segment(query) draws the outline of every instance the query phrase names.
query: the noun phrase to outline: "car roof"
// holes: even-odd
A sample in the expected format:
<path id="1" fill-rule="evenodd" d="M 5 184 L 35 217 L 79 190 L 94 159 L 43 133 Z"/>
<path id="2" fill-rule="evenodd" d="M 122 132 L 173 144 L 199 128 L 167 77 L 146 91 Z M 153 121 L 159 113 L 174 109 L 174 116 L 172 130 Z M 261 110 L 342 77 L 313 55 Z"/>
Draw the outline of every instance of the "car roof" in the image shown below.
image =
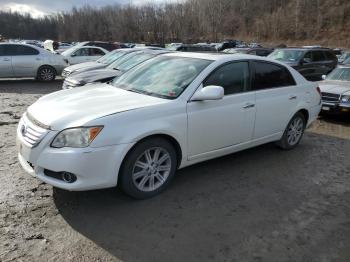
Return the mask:
<path id="1" fill-rule="evenodd" d="M 313 48 L 309 47 L 311 48 L 299 47 L 301 48 L 295 47 L 289 47 L 287 48 L 277 48 L 274 50 L 288 50 L 303 51 L 311 51 L 309 50 L 318 51 L 332 51 L 331 49 L 327 48 Z"/>
<path id="2" fill-rule="evenodd" d="M 278 63 L 279 62 L 274 60 L 263 58 L 258 56 L 243 54 L 235 54 L 211 53 L 207 53 L 187 52 L 175 52 L 171 53 L 165 54 L 166 56 L 177 57 L 194 58 L 208 60 L 217 61 L 222 60 L 226 60 L 229 58 L 233 58 L 230 60 L 254 60 L 271 61 L 275 63 L 277 62 Z"/>
<path id="3" fill-rule="evenodd" d="M 338 68 L 350 68 L 350 64 L 341 64 L 343 65 L 338 65 Z"/>

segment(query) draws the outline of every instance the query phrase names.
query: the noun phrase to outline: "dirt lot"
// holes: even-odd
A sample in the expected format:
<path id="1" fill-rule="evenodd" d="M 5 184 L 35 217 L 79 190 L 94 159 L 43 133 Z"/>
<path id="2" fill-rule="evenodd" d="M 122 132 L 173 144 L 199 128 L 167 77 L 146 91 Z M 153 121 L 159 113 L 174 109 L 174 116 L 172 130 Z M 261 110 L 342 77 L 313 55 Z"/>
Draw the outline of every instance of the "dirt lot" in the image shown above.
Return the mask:
<path id="1" fill-rule="evenodd" d="M 190 167 L 180 171 L 170 188 L 158 197 L 143 201 L 134 201 L 114 189 L 76 193 L 55 189 L 24 173 L 20 167 L 16 158 L 15 137 L 16 123 L 27 107 L 42 95 L 59 89 L 60 81 L 49 84 L 42 84 L 29 80 L 0 81 L 0 261 L 195 261 L 305 261 L 309 262 L 350 261 L 350 121 L 350 117 L 326 118 L 319 120 L 306 134 L 301 144 L 296 150 L 288 152 L 280 151 L 270 144 Z"/>

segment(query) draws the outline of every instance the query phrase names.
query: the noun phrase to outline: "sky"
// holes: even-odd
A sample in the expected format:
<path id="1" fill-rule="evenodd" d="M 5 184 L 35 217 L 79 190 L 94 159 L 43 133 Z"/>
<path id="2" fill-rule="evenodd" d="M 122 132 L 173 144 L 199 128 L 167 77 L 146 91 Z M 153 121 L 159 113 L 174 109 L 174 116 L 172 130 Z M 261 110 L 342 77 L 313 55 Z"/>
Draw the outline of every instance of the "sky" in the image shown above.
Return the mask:
<path id="1" fill-rule="evenodd" d="M 64 11 L 68 11 L 74 6 L 79 7 L 87 4 L 98 7 L 114 4 L 127 4 L 131 2 L 136 5 L 140 5 L 144 3 L 152 2 L 157 3 L 173 1 L 176 0 L 0 0 L 0 10 L 11 11 L 9 10 L 16 11 L 22 13 L 30 13 L 34 17 L 41 17 L 47 14 Z"/>

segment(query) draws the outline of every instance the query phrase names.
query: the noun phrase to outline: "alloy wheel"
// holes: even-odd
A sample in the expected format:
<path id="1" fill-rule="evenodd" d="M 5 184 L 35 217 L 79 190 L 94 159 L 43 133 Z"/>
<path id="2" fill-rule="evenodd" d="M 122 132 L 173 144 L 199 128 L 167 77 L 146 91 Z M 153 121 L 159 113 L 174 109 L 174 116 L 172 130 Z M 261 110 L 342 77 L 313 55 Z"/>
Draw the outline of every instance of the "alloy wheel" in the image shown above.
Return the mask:
<path id="1" fill-rule="evenodd" d="M 161 187 L 166 181 L 171 171 L 172 167 L 171 158 L 169 152 L 163 148 L 156 147 L 154 148 L 148 149 L 141 154 L 137 159 L 134 165 L 132 173 L 132 179 L 134 184 L 138 190 L 145 192 L 150 192 L 155 190 Z"/>
<path id="2" fill-rule="evenodd" d="M 297 144 L 301 138 L 303 134 L 304 128 L 304 123 L 302 118 L 300 117 L 296 117 L 290 124 L 288 128 L 287 135 L 287 141 L 290 146 L 293 146 Z"/>

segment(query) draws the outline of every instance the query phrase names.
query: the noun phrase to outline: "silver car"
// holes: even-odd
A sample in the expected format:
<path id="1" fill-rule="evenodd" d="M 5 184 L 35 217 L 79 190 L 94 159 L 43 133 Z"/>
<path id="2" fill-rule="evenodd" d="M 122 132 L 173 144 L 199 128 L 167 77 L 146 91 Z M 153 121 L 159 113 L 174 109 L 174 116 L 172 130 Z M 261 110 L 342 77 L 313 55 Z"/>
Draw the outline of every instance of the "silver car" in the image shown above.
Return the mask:
<path id="1" fill-rule="evenodd" d="M 339 112 L 346 113 L 350 112 L 350 65 L 347 66 L 339 66 L 331 73 L 327 76 L 323 76 L 324 81 L 320 82 L 319 83 L 322 95 L 322 112 Z"/>
<path id="2" fill-rule="evenodd" d="M 57 75 L 61 74 L 63 70 L 67 65 L 62 56 L 55 54 L 38 47 L 26 44 L 10 43 L 0 43 L 0 78 L 12 78 L 33 77 L 41 81 L 53 81 Z"/>

